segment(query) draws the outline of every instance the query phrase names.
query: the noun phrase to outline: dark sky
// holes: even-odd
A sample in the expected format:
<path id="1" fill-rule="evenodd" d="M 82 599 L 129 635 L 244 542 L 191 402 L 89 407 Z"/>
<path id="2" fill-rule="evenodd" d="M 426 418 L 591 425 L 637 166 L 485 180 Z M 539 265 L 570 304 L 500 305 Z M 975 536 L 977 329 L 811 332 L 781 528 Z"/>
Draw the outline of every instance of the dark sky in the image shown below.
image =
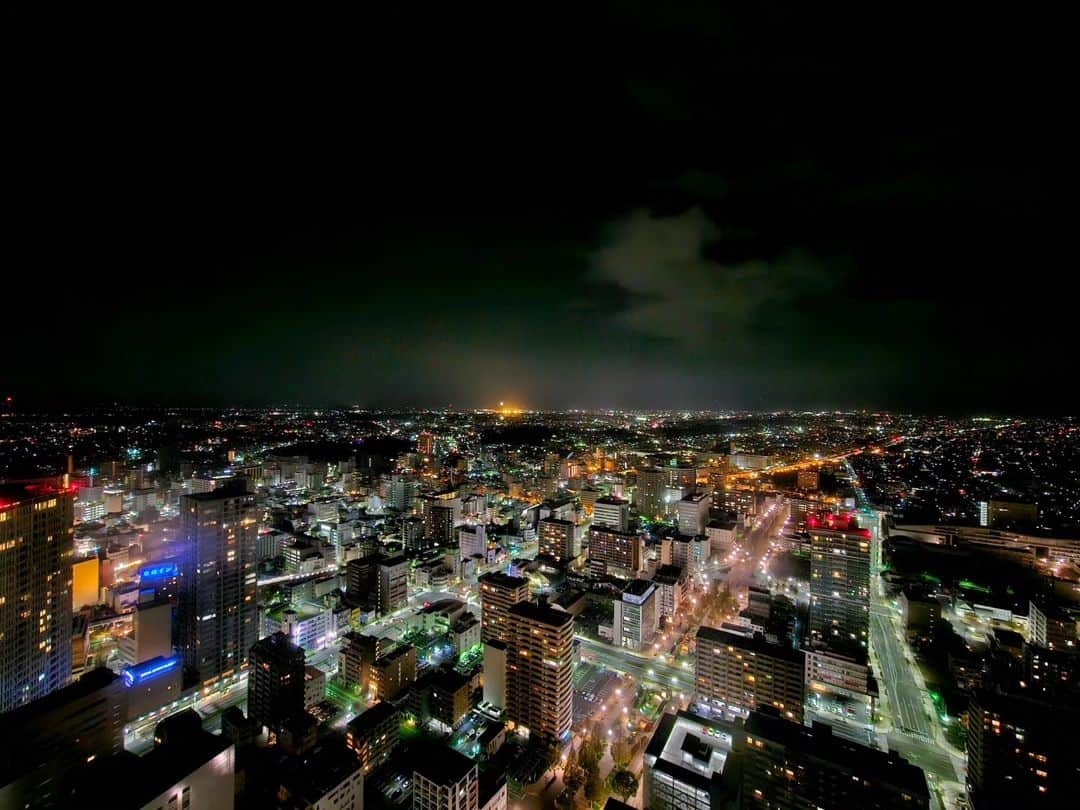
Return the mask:
<path id="1" fill-rule="evenodd" d="M 823 11 L 806 4 L 637 3 L 590 7 L 408 6 L 312 19 L 289 15 L 134 16 L 61 18 L 31 5 L 8 5 L 3 44 L 15 91 L 7 106 L 4 347 L 0 385 L 24 402 L 277 403 L 480 406 L 503 400 L 534 407 L 863 407 L 966 412 L 1067 411 L 1077 343 L 1073 266 L 1062 247 L 1066 210 L 1051 194 L 1067 161 L 1063 119 L 1070 103 L 1053 20 L 941 11 Z"/>

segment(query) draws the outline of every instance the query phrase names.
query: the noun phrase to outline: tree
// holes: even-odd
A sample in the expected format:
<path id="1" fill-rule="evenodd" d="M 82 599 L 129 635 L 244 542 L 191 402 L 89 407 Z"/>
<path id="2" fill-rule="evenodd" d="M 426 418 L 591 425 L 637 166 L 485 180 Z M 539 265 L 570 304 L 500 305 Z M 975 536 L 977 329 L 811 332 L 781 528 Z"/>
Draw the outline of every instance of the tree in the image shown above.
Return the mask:
<path id="1" fill-rule="evenodd" d="M 573 796 L 584 784 L 586 779 L 586 775 L 585 771 L 577 761 L 570 759 L 564 768 L 563 781 L 567 791 Z"/>
<path id="2" fill-rule="evenodd" d="M 627 739 L 623 737 L 614 742 L 611 747 L 611 755 L 617 769 L 618 768 L 626 768 L 629 764 L 633 755 L 633 748 Z"/>
<path id="3" fill-rule="evenodd" d="M 636 795 L 638 787 L 638 777 L 628 769 L 622 768 L 614 771 L 610 778 L 610 785 L 613 793 L 622 797 L 624 802 L 628 801 L 632 796 Z"/>

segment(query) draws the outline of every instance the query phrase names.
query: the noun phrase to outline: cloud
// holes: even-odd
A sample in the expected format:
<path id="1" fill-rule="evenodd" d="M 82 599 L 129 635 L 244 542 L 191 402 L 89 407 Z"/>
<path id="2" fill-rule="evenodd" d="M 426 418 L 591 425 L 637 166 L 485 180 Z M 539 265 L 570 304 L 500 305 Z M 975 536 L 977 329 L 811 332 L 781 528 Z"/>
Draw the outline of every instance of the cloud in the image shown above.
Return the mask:
<path id="1" fill-rule="evenodd" d="M 804 251 L 791 250 L 775 261 L 750 261 L 724 265 L 709 258 L 707 249 L 723 237 L 720 229 L 700 208 L 693 208 L 673 217 L 656 217 L 644 210 L 635 211 L 612 226 L 606 243 L 591 255 L 589 278 L 598 284 L 615 286 L 625 300 L 612 316 L 617 324 L 641 334 L 691 343 L 721 336 L 742 336 L 757 320 L 768 315 L 769 308 L 786 305 L 807 294 L 832 286 L 835 274 Z"/>

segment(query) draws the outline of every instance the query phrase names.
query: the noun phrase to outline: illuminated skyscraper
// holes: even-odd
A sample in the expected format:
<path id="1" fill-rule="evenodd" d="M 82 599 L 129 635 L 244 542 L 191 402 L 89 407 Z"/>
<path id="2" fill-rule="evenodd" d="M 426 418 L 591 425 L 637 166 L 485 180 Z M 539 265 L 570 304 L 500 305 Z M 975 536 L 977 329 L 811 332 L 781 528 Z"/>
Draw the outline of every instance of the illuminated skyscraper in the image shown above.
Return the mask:
<path id="1" fill-rule="evenodd" d="M 181 501 L 181 534 L 186 544 L 180 579 L 177 612 L 177 649 L 182 654 L 188 676 L 201 683 L 237 671 L 246 663 L 248 652 L 259 637 L 256 616 L 257 566 L 257 530 L 254 495 L 246 492 L 242 483 L 184 497 Z"/>
<path id="2" fill-rule="evenodd" d="M 74 494 L 45 482 L 21 484 L 0 484 L 0 712 L 8 711 L 66 686 L 70 682 L 72 667 L 72 583 Z"/>
<path id="3" fill-rule="evenodd" d="M 530 734 L 551 739 L 564 739 L 570 729 L 572 721 L 573 686 L 571 678 L 574 617 L 565 611 L 531 602 L 521 602 L 511 607 L 507 615 L 510 640 L 507 645 L 506 706 L 508 719 L 529 730 Z"/>
<path id="4" fill-rule="evenodd" d="M 479 579 L 481 593 L 482 641 L 487 642 L 493 639 L 506 643 L 510 641 L 508 618 L 508 611 L 515 605 L 529 598 L 529 584 L 527 579 L 512 576 L 498 572 L 482 575 Z"/>
<path id="5" fill-rule="evenodd" d="M 417 446 L 417 452 L 422 456 L 430 458 L 434 452 L 434 438 L 433 434 L 427 431 L 423 431 L 418 435 Z"/>
<path id="6" fill-rule="evenodd" d="M 856 642 L 865 646 L 867 640 L 869 619 L 871 537 L 867 530 L 853 529 L 843 531 L 811 529 L 811 590 L 810 623 L 811 639 L 816 642 Z"/>
<path id="7" fill-rule="evenodd" d="M 667 484 L 668 476 L 664 470 L 657 468 L 645 468 L 638 471 L 635 495 L 635 501 L 639 514 L 650 517 L 654 517 L 663 514 L 665 510 L 664 493 Z"/>
<path id="8" fill-rule="evenodd" d="M 248 693 L 248 718 L 262 726 L 280 732 L 289 721 L 296 719 L 304 712 L 304 686 L 305 666 L 304 649 L 290 642 L 285 634 L 279 632 L 260 640 L 251 648 Z"/>
<path id="9" fill-rule="evenodd" d="M 577 536 L 577 527 L 572 521 L 553 518 L 547 518 L 539 521 L 538 525 L 539 533 L 539 552 L 560 559 L 574 559 L 580 554 L 580 545 L 576 542 Z"/>
<path id="10" fill-rule="evenodd" d="M 622 499 L 614 497 L 597 498 L 594 505 L 592 526 L 603 526 L 623 532 L 629 529 L 629 503 Z"/>

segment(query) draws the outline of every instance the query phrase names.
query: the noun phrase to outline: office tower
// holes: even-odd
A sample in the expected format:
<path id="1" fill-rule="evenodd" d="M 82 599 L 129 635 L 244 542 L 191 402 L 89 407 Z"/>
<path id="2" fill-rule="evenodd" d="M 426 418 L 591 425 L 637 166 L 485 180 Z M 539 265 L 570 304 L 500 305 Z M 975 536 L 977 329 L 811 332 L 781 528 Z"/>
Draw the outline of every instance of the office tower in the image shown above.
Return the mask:
<path id="1" fill-rule="evenodd" d="M 618 646 L 637 650 L 652 643 L 658 629 L 659 617 L 657 587 L 653 582 L 641 579 L 635 579 L 621 592 L 620 599 L 614 601 L 614 643 Z"/>
<path id="2" fill-rule="evenodd" d="M 419 433 L 417 443 L 417 453 L 422 456 L 431 458 L 434 452 L 434 435 L 426 430 Z"/>
<path id="3" fill-rule="evenodd" d="M 391 477 L 387 495 L 387 506 L 402 513 L 410 512 L 414 506 L 418 488 L 418 484 L 410 475 L 395 473 Z"/>
<path id="4" fill-rule="evenodd" d="M 351 560 L 346 563 L 346 598 L 351 605 L 356 606 L 376 607 L 378 603 L 379 562 L 383 558 L 378 554 L 370 554 L 360 558 Z"/>
<path id="5" fill-rule="evenodd" d="M 635 501 L 639 514 L 652 518 L 663 515 L 665 510 L 664 496 L 668 481 L 668 475 L 663 469 L 653 467 L 638 470 L 635 494 Z"/>
<path id="6" fill-rule="evenodd" d="M 291 643 L 284 633 L 276 633 L 260 640 L 251 648 L 248 688 L 248 716 L 250 720 L 279 733 L 292 720 L 304 713 L 305 658 L 303 649 Z"/>
<path id="7" fill-rule="evenodd" d="M 483 677 L 483 700 L 500 708 L 505 708 L 506 704 L 507 644 L 495 639 L 484 642 Z"/>
<path id="8" fill-rule="evenodd" d="M 381 701 L 351 720 L 346 727 L 346 743 L 349 749 L 353 751 L 365 774 L 370 773 L 387 761 L 400 741 L 401 712 L 390 701 Z"/>
<path id="9" fill-rule="evenodd" d="M 736 767 L 728 767 L 733 761 L 732 750 L 743 746 L 744 734 L 739 724 L 704 718 L 688 711 L 681 711 L 676 714 L 668 713 L 661 718 L 644 754 L 644 806 L 650 810 L 709 810 L 728 806 L 738 797 L 740 770 Z"/>
<path id="10" fill-rule="evenodd" d="M 680 500 L 677 504 L 678 529 L 680 534 L 691 536 L 703 535 L 709 519 L 709 511 L 712 505 L 711 495 L 703 494 L 689 494 Z"/>
<path id="11" fill-rule="evenodd" d="M 507 615 L 511 607 L 529 598 L 529 580 L 498 572 L 493 572 L 479 577 L 482 621 L 481 638 L 483 642 L 498 640 L 507 644 L 510 640 Z"/>
<path id="12" fill-rule="evenodd" d="M 636 532 L 624 532 L 606 527 L 591 526 L 589 533 L 589 547 L 588 556 L 590 573 L 597 576 L 610 575 L 632 578 L 642 568 L 644 538 Z"/>
<path id="13" fill-rule="evenodd" d="M 876 750 L 833 736 L 831 726 L 815 722 L 812 728 L 782 719 L 774 711 L 753 711 L 746 722 L 742 788 L 742 808 L 878 808 L 882 810 L 927 810 L 930 806 L 929 792 L 924 772 L 895 753 Z"/>
<path id="14" fill-rule="evenodd" d="M 98 668 L 86 674 L 76 682 L 4 715 L 0 721 L 0 807 L 64 808 L 68 806 L 63 791 L 65 776 L 76 767 L 94 759 L 120 753 L 123 749 L 123 729 L 128 717 L 127 691 L 121 678 L 105 668 Z"/>
<path id="15" fill-rule="evenodd" d="M 660 620 L 672 624 L 676 622 L 676 617 L 681 609 L 685 598 L 688 585 L 684 571 L 679 567 L 665 564 L 659 567 L 654 575 L 652 580 L 657 589 L 657 613 Z"/>
<path id="16" fill-rule="evenodd" d="M 1080 788 L 1080 714 L 1074 705 L 1015 695 L 996 694 L 988 691 L 975 691 L 969 703 L 967 722 L 967 790 L 973 810 L 996 810 L 1000 808 L 1060 808 L 1074 805 Z"/>
<path id="17" fill-rule="evenodd" d="M 479 782 L 477 765 L 467 757 L 450 748 L 438 748 L 417 757 L 414 764 L 412 810 L 479 810 Z"/>
<path id="18" fill-rule="evenodd" d="M 786 646 L 768 644 L 760 634 L 748 637 L 709 627 L 703 627 L 698 631 L 695 655 L 695 679 L 696 691 L 702 701 L 725 711 L 744 714 L 761 706 L 773 706 L 786 718 L 801 724 L 803 716 L 805 668 L 804 653 Z"/>
<path id="19" fill-rule="evenodd" d="M 555 518 L 546 518 L 538 522 L 539 536 L 539 552 L 559 559 L 572 559 L 577 557 L 581 552 L 575 541 L 577 528 L 574 522 Z"/>
<path id="20" fill-rule="evenodd" d="M 629 503 L 621 498 L 611 497 L 604 497 L 595 499 L 592 526 L 603 526 L 623 532 L 627 531 L 629 527 Z"/>
<path id="21" fill-rule="evenodd" d="M 225 485 L 210 492 L 182 496 L 180 510 L 181 534 L 185 547 L 177 605 L 177 648 L 183 657 L 188 676 L 199 683 L 237 672 L 246 662 L 248 652 L 259 636 L 256 609 L 257 587 L 257 531 L 254 495 L 248 493 L 241 482 Z"/>
<path id="22" fill-rule="evenodd" d="M 73 493 L 43 481 L 34 483 L 0 484 L 0 712 L 8 711 L 42 697 L 69 684 L 72 671 L 72 617 Z"/>
<path id="23" fill-rule="evenodd" d="M 866 644 L 869 623 L 870 571 L 870 534 L 867 530 L 853 529 L 842 531 L 811 529 L 811 587 L 810 630 L 812 643 L 840 642 Z"/>
<path id="24" fill-rule="evenodd" d="M 529 602 L 520 602 L 509 609 L 508 617 L 510 640 L 507 645 L 507 717 L 528 730 L 529 734 L 561 741 L 571 728 L 573 687 L 571 679 L 574 617 L 570 614 L 546 605 L 539 605 Z"/>
<path id="25" fill-rule="evenodd" d="M 403 607 L 407 604 L 407 584 L 408 562 L 404 556 L 399 555 L 378 561 L 378 610 L 381 615 L 392 613 Z"/>
<path id="26" fill-rule="evenodd" d="M 486 530 L 484 524 L 468 524 L 459 527 L 459 551 L 461 560 L 465 560 L 478 555 L 484 557 L 487 551 Z"/>

